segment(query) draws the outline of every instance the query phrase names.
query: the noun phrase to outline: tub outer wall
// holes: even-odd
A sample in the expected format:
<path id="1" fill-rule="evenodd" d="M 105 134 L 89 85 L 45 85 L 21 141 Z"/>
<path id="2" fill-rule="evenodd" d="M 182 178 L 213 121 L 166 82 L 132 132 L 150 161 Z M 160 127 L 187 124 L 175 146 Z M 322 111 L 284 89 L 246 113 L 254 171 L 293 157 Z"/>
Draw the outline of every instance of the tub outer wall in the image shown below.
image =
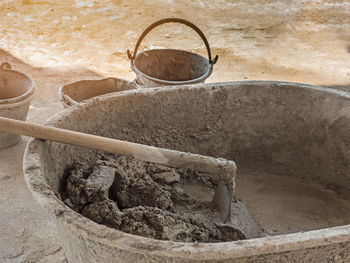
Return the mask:
<path id="1" fill-rule="evenodd" d="M 296 176 L 306 180 L 315 180 L 337 190 L 341 194 L 348 196 L 350 189 L 350 139 L 348 135 L 350 131 L 350 97 L 345 93 L 324 88 L 292 83 L 258 81 L 260 82 L 234 82 L 130 91 L 126 91 L 116 94 L 95 98 L 84 104 L 70 108 L 56 115 L 47 125 L 78 130 L 95 134 L 208 155 L 233 159 L 240 166 L 280 173 L 290 172 L 292 176 Z M 51 213 L 60 230 L 58 233 L 66 252 L 69 262 L 256 262 L 350 262 L 350 225 L 300 233 L 233 242 L 204 244 L 194 244 L 160 241 L 127 234 L 95 223 L 68 208 L 55 195 L 60 188 L 64 169 L 76 159 L 89 157 L 92 161 L 96 156 L 96 151 L 50 142 L 31 140 L 27 147 L 24 160 L 24 171 L 26 182 L 35 199 Z M 171 111 L 173 118 L 169 118 Z"/>

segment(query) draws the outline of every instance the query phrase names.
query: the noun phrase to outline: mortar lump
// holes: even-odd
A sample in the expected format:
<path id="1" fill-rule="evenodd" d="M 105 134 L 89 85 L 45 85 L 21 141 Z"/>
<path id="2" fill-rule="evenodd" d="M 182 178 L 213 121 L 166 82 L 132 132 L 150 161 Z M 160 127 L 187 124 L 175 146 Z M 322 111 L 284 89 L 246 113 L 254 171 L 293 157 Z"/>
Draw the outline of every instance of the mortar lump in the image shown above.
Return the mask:
<path id="1" fill-rule="evenodd" d="M 157 164 L 144 162 L 129 157 L 104 154 L 93 164 L 85 160 L 77 162 L 65 172 L 66 179 L 61 196 L 64 203 L 84 216 L 96 222 L 128 233 L 161 240 L 168 240 L 186 242 L 217 242 L 237 240 L 246 238 L 242 232 L 234 228 L 215 224 L 213 219 L 219 212 L 212 208 L 210 202 L 210 197 L 213 193 L 214 185 L 209 178 L 202 175 L 196 171 L 176 169 Z M 190 196 L 185 187 L 200 186 L 198 196 Z M 199 198 L 203 193 L 203 189 L 207 191 L 207 200 Z"/>

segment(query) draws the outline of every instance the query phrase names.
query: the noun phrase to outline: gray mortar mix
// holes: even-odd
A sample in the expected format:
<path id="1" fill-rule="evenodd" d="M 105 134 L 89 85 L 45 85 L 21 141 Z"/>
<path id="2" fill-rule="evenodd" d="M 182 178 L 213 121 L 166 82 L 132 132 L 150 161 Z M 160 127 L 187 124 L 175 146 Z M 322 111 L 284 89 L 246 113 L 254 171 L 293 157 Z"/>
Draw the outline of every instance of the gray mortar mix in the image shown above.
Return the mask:
<path id="1" fill-rule="evenodd" d="M 224 225 L 219 223 L 219 212 L 212 206 L 211 202 L 215 186 L 208 176 L 193 170 L 174 169 L 166 166 L 137 160 L 129 157 L 106 154 L 101 154 L 99 160 L 92 164 L 82 159 L 65 171 L 66 184 L 61 194 L 62 199 L 71 209 L 96 222 L 128 233 L 156 239 L 186 242 L 218 242 L 238 240 L 247 238 L 260 237 L 265 235 L 264 231 L 258 225 L 241 202 L 237 201 L 232 202 L 232 223 Z"/>

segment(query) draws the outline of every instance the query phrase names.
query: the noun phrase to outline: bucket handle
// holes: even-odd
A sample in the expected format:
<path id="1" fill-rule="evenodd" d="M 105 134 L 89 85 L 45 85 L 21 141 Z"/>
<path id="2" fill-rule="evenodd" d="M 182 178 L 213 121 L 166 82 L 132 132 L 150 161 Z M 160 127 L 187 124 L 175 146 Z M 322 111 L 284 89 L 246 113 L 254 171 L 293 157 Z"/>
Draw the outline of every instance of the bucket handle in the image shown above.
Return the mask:
<path id="1" fill-rule="evenodd" d="M 11 65 L 7 62 L 3 62 L 0 66 L 0 70 L 11 70 L 12 69 Z"/>
<path id="2" fill-rule="evenodd" d="M 213 60 L 212 57 L 210 47 L 208 42 L 204 34 L 197 26 L 190 22 L 184 19 L 178 18 L 165 18 L 167 19 L 162 19 L 152 24 L 147 28 L 146 29 L 139 38 L 134 49 L 133 55 L 128 49 L 127 52 L 128 58 L 132 61 L 135 59 L 139 46 L 141 42 L 150 31 L 156 27 L 163 24 L 168 23 L 174 22 L 175 23 L 180 23 L 189 26 L 199 34 L 205 44 L 208 54 L 208 59 L 210 64 L 213 65 L 217 62 L 218 58 L 218 55 L 216 55 Z"/>

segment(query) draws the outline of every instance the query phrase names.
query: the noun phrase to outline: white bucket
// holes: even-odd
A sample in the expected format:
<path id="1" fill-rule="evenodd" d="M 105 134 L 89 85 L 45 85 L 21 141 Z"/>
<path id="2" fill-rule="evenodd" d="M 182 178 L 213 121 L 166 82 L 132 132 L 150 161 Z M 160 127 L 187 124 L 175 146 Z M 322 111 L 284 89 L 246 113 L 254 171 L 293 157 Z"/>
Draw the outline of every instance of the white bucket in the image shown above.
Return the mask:
<path id="1" fill-rule="evenodd" d="M 25 121 L 29 107 L 34 95 L 35 88 L 33 82 L 31 78 L 25 74 L 11 69 L 11 65 L 6 62 L 0 65 L 0 116 Z M 17 143 L 20 139 L 20 135 L 11 134 L 3 132 L 0 132 L 0 148 L 6 148 L 11 146 Z"/>

